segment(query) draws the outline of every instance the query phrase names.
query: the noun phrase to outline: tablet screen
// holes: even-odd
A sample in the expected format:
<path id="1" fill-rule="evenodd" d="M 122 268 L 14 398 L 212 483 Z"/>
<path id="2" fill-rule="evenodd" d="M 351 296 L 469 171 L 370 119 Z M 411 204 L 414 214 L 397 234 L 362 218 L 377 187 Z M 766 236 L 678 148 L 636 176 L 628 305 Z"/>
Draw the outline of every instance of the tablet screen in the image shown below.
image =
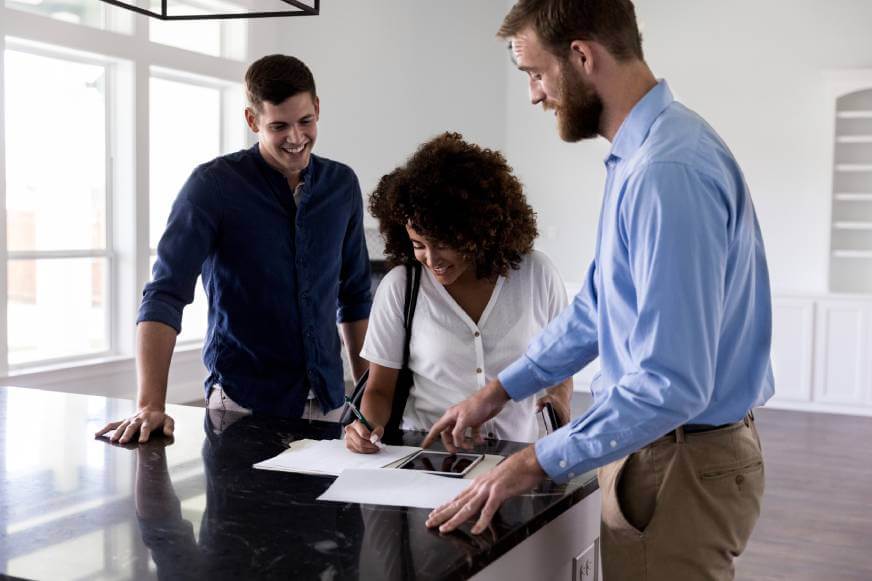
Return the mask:
<path id="1" fill-rule="evenodd" d="M 402 469 L 420 470 L 429 472 L 456 475 L 463 475 L 484 457 L 480 454 L 452 453 L 423 450 L 398 467 Z"/>

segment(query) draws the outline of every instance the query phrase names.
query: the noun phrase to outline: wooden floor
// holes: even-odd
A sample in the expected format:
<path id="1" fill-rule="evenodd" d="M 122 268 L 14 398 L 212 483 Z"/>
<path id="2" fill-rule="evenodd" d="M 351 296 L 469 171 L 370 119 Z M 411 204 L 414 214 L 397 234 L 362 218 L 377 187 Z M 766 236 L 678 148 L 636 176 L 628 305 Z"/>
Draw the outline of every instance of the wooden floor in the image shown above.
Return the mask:
<path id="1" fill-rule="evenodd" d="M 761 516 L 747 549 L 738 561 L 736 578 L 740 580 L 786 580 L 795 581 L 828 580 L 872 580 L 872 418 L 763 409 L 756 416 L 763 447 L 766 475 L 766 489 Z"/>

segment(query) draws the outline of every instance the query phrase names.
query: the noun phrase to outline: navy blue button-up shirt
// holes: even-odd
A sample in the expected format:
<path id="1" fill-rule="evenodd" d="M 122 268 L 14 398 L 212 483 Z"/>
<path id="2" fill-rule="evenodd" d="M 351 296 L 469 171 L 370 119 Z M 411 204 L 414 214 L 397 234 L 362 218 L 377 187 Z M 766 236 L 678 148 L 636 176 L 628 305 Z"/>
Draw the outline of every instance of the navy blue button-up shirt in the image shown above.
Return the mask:
<path id="1" fill-rule="evenodd" d="M 158 321 L 180 331 L 183 306 L 192 302 L 197 275 L 201 275 L 209 304 L 208 329 L 202 355 L 209 374 L 205 383 L 207 392 L 214 383 L 220 383 L 228 395 L 240 405 L 261 412 L 298 418 L 302 412 L 310 389 L 315 393 L 324 411 L 336 408 L 343 404 L 344 390 L 340 343 L 335 323 L 367 319 L 371 305 L 369 261 L 364 238 L 362 197 L 357 177 L 348 166 L 313 155 L 303 175 L 302 194 L 297 208 L 285 177 L 266 163 L 257 146 L 224 156 L 196 168 L 175 200 L 165 232 L 158 246 L 152 281 L 145 287 L 137 321 Z"/>

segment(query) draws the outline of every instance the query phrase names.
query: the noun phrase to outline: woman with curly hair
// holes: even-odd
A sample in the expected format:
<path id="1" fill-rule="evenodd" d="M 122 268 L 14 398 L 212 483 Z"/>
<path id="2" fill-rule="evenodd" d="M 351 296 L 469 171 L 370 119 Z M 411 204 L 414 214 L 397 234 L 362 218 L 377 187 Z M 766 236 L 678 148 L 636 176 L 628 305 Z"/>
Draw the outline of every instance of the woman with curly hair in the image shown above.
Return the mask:
<path id="1" fill-rule="evenodd" d="M 370 198 L 369 209 L 379 221 L 389 265 L 394 266 L 377 289 L 361 356 L 370 361 L 369 382 L 362 401 L 362 412 L 374 427 L 373 434 L 358 421 L 348 426 L 345 437 L 348 449 L 369 454 L 378 450 L 370 437 L 380 437 L 390 416 L 394 392 L 403 358 L 406 265 L 420 262 L 423 267 L 411 335 L 409 365 L 414 380 L 404 412 L 402 428 L 427 431 L 448 407 L 468 397 L 526 351 L 527 343 L 567 305 L 566 291 L 556 269 L 545 255 L 532 249 L 537 232 L 535 215 L 524 196 L 521 185 L 500 153 L 471 144 L 455 133 L 444 133 L 421 146 L 408 162 L 382 178 Z M 572 379 L 553 387 L 538 402 L 533 398 L 507 404 L 503 411 L 485 426 L 482 436 L 529 442 L 537 439 L 536 407 L 550 400 L 563 421 L 568 421 Z"/>

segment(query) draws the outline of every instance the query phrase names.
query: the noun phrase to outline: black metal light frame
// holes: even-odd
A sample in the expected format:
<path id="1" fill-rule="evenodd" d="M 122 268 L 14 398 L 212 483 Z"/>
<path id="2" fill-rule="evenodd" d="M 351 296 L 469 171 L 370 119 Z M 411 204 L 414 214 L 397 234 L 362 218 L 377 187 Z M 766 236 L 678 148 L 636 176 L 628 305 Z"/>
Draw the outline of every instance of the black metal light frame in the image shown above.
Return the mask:
<path id="1" fill-rule="evenodd" d="M 217 13 L 211 14 L 185 15 L 170 15 L 167 11 L 169 0 L 161 0 L 161 13 L 149 10 L 118 0 L 101 0 L 102 2 L 162 20 L 170 21 L 177 20 L 237 19 L 242 18 L 257 18 L 299 16 L 317 16 L 320 11 L 320 0 L 314 0 L 314 4 L 311 6 L 297 0 L 274 0 L 297 8 L 299 10 L 290 10 L 266 12 Z"/>

